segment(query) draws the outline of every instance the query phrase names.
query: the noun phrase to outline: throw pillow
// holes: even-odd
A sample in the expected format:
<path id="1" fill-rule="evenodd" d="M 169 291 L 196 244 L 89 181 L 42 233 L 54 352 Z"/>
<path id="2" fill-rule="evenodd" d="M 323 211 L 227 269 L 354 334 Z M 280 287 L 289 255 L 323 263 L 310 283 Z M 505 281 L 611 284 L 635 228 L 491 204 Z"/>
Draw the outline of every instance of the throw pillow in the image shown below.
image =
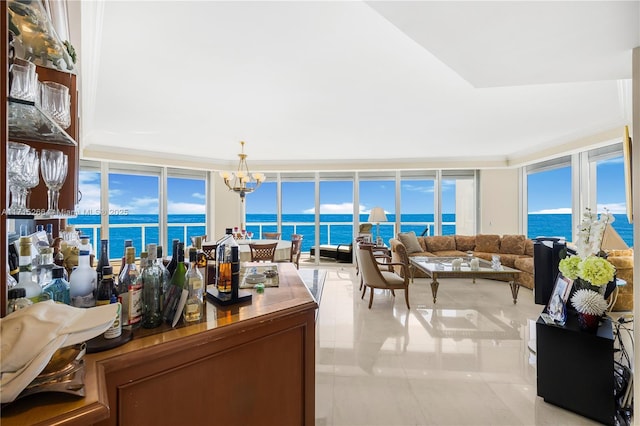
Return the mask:
<path id="1" fill-rule="evenodd" d="M 476 245 L 475 250 L 476 252 L 493 253 L 500 253 L 500 236 L 492 234 L 478 234 L 476 237 Z"/>
<path id="2" fill-rule="evenodd" d="M 503 235 L 500 245 L 500 253 L 520 255 L 524 255 L 525 251 L 525 245 L 526 239 L 524 235 Z"/>
<path id="3" fill-rule="evenodd" d="M 405 247 L 408 254 L 415 253 L 423 251 L 418 240 L 416 235 L 414 231 L 403 233 L 398 233 L 398 237 Z"/>

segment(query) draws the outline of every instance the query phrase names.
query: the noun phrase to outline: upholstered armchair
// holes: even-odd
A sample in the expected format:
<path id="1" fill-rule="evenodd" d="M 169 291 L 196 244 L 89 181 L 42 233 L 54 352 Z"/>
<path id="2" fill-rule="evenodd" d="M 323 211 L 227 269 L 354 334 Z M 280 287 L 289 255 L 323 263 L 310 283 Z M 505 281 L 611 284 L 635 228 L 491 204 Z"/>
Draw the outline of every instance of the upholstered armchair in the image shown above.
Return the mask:
<path id="1" fill-rule="evenodd" d="M 364 287 L 361 298 L 363 298 L 366 292 L 367 286 L 370 290 L 370 298 L 368 306 L 370 310 L 373 302 L 374 289 L 378 288 L 391 290 L 395 297 L 394 289 L 400 289 L 405 291 L 405 301 L 408 309 L 410 309 L 408 292 L 409 278 L 409 273 L 405 268 L 404 273 L 404 278 L 386 268 L 398 266 L 404 268 L 408 267 L 405 264 L 383 263 L 378 262 L 374 254 L 374 246 L 370 245 L 362 244 L 357 247 L 357 257 L 362 280 Z"/>

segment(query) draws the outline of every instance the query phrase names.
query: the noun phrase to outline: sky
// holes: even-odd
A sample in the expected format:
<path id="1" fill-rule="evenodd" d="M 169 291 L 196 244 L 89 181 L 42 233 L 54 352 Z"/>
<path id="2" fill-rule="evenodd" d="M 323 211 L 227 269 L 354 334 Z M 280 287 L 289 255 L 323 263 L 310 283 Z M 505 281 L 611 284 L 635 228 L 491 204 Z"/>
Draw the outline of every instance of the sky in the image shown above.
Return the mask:
<path id="1" fill-rule="evenodd" d="M 119 174 L 111 173 L 109 177 L 109 208 L 114 215 L 124 211 L 128 214 L 158 214 L 158 177 L 152 176 Z M 570 166 L 528 175 L 528 213 L 571 213 L 571 185 Z M 599 162 L 597 167 L 598 211 L 606 207 L 614 214 L 622 214 L 626 212 L 623 163 L 622 156 L 614 159 Z M 178 178 L 168 178 L 168 214 L 205 214 L 205 180 Z M 404 180 L 401 184 L 401 206 L 403 214 L 419 214 L 432 213 L 434 209 L 434 180 L 423 179 L 419 180 Z M 320 213 L 325 214 L 351 214 L 353 210 L 353 181 L 327 181 L 320 182 Z M 390 180 L 362 180 L 360 184 L 360 204 L 357 211 L 366 215 L 373 207 L 380 206 L 388 213 L 395 213 L 395 182 Z M 315 212 L 314 181 L 282 182 L 282 209 L 284 214 L 311 214 Z M 82 197 L 78 208 L 79 214 L 98 214 L 100 210 L 100 173 L 81 171 L 79 184 Z M 267 181 L 255 192 L 247 195 L 247 213 L 276 214 L 276 182 Z M 455 181 L 445 180 L 443 184 L 442 201 L 444 213 L 455 213 Z"/>

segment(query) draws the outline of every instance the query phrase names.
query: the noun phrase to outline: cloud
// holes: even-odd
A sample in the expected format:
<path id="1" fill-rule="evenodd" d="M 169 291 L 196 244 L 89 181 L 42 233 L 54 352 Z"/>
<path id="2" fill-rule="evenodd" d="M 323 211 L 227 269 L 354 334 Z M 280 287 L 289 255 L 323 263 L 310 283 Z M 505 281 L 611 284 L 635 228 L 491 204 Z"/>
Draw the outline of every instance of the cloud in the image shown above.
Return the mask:
<path id="1" fill-rule="evenodd" d="M 196 192 L 191 194 L 193 198 L 200 199 L 204 200 L 206 198 L 205 194 L 200 193 Z"/>
<path id="2" fill-rule="evenodd" d="M 411 192 L 429 193 L 433 193 L 434 191 L 434 187 L 432 186 L 415 185 L 407 183 L 403 183 L 402 186 L 404 190 Z"/>
<path id="3" fill-rule="evenodd" d="M 205 204 L 190 203 L 182 202 L 169 202 L 167 209 L 170 214 L 206 214 Z"/>
<path id="4" fill-rule="evenodd" d="M 560 207 L 562 208 L 547 209 L 543 209 L 538 211 L 530 212 L 528 213 L 531 214 L 572 214 L 572 210 L 569 206 L 569 208 Z"/>
<path id="5" fill-rule="evenodd" d="M 353 203 L 345 202 L 346 203 L 334 204 L 320 204 L 320 214 L 353 214 Z M 304 209 L 302 213 L 309 214 L 315 214 L 315 208 Z M 365 211 L 365 206 L 359 206 L 359 212 L 364 213 Z"/>
<path id="6" fill-rule="evenodd" d="M 606 209 L 608 209 L 610 213 L 615 214 L 626 214 L 626 203 L 606 203 L 602 204 L 598 204 L 597 206 L 597 210 L 598 212 L 602 212 Z"/>
<path id="7" fill-rule="evenodd" d="M 607 208 L 611 214 L 626 214 L 626 203 L 606 203 L 602 204 L 597 204 L 597 212 L 602 212 Z M 544 209 L 537 211 L 529 212 L 529 214 L 572 214 L 572 209 L 569 207 L 560 207 L 562 208 Z"/>

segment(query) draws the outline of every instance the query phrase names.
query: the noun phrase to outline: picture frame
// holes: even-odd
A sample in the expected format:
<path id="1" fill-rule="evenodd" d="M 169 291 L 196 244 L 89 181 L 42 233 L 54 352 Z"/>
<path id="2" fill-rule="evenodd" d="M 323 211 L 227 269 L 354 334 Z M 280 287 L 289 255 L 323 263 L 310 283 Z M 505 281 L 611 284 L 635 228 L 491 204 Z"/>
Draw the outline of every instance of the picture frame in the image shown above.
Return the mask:
<path id="1" fill-rule="evenodd" d="M 561 273 L 558 273 L 553 289 L 545 310 L 547 316 L 557 324 L 564 325 L 566 321 L 566 304 L 573 287 L 573 280 L 566 277 Z"/>
<path id="2" fill-rule="evenodd" d="M 359 233 L 358 237 L 361 237 L 365 243 L 372 243 L 372 234 L 370 233 Z"/>

